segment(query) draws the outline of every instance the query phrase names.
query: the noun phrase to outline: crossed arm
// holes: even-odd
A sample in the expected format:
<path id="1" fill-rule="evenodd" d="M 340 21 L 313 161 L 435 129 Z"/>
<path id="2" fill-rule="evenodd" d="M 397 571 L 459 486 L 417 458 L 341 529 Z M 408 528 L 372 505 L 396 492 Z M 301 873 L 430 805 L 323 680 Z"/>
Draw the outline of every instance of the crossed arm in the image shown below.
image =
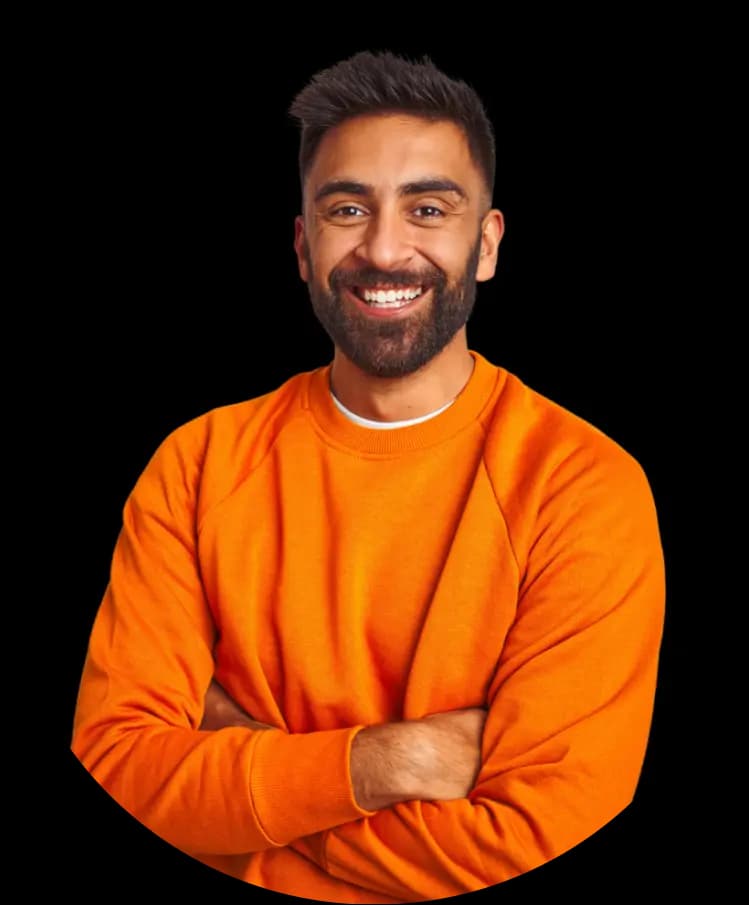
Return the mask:
<path id="1" fill-rule="evenodd" d="M 592 468 L 581 481 L 559 469 L 560 491 L 549 510 L 538 514 L 538 533 L 525 561 L 517 610 L 487 696 L 487 712 L 451 712 L 398 723 L 292 734 L 236 713 L 226 701 L 215 711 L 205 699 L 214 673 L 215 630 L 196 563 L 194 506 L 199 456 L 167 444 L 143 475 L 125 509 L 123 529 L 113 559 L 112 578 L 93 630 L 76 713 L 73 751 L 111 795 L 153 831 L 184 851 L 232 856 L 289 846 L 314 859 L 328 875 L 379 896 L 402 901 L 444 897 L 489 886 L 533 868 L 582 841 L 628 805 L 636 787 L 649 729 L 663 614 L 663 565 L 652 498 L 639 470 L 629 468 L 612 495 L 608 475 Z"/>
<path id="2" fill-rule="evenodd" d="M 467 708 L 428 716 L 418 720 L 409 720 L 366 727 L 357 733 L 351 745 L 349 766 L 355 800 L 363 810 L 377 811 L 408 800 L 445 801 L 468 797 L 481 765 L 481 738 L 487 712 L 481 708 Z M 217 730 L 230 727 L 242 727 L 257 731 L 276 728 L 268 724 L 255 720 L 240 707 L 214 679 L 206 692 L 203 719 L 200 726 L 201 730 Z"/>

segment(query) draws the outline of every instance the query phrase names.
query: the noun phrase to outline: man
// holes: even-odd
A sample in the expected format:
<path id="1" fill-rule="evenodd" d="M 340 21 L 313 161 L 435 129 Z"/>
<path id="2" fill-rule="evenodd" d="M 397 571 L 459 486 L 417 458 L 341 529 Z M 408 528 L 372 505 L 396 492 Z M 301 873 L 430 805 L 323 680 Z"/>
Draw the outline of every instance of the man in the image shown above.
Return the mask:
<path id="1" fill-rule="evenodd" d="M 111 795 L 159 836 L 208 865 L 259 886 L 298 896 L 338 902 L 388 902 L 433 899 L 490 886 L 541 865 L 591 835 L 628 805 L 637 785 L 650 726 L 664 607 L 663 559 L 651 491 L 639 464 L 610 438 L 468 348 L 466 329 L 478 283 L 494 276 L 504 223 L 493 207 L 494 145 L 491 127 L 476 92 L 425 62 L 416 65 L 389 54 L 361 53 L 317 75 L 295 100 L 292 111 L 302 122 L 300 161 L 303 212 L 296 220 L 295 251 L 316 314 L 335 345 L 332 364 L 296 376 L 263 397 L 216 409 L 176 429 L 156 451 L 127 501 L 108 586 L 92 634 L 76 712 L 73 750 Z"/>

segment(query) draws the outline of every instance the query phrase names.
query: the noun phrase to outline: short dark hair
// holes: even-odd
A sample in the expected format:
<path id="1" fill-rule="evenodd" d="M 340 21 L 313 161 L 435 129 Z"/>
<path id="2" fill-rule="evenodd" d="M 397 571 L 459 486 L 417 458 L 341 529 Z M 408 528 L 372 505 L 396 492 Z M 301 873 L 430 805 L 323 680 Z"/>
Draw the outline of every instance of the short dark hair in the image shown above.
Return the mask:
<path id="1" fill-rule="evenodd" d="M 289 113 L 301 125 L 301 138 L 299 154 L 299 174 L 303 196 L 305 180 L 324 134 L 331 128 L 354 116 L 396 113 L 407 113 L 432 121 L 452 121 L 462 129 L 467 139 L 470 155 L 482 174 L 491 206 L 494 190 L 496 155 L 494 132 L 483 104 L 475 89 L 465 82 L 448 76 L 438 68 L 426 54 L 417 63 L 388 51 L 376 52 L 364 51 L 317 73 L 293 100 Z"/>

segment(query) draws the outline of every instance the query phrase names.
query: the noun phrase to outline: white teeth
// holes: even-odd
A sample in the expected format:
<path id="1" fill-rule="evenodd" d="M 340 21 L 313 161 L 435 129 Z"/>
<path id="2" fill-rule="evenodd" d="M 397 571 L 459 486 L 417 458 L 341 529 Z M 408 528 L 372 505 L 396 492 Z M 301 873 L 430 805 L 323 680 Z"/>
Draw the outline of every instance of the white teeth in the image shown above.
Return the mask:
<path id="1" fill-rule="evenodd" d="M 417 287 L 412 289 L 402 290 L 377 291 L 363 290 L 362 294 L 364 298 L 368 303 L 389 307 L 401 307 L 422 294 L 422 287 Z"/>

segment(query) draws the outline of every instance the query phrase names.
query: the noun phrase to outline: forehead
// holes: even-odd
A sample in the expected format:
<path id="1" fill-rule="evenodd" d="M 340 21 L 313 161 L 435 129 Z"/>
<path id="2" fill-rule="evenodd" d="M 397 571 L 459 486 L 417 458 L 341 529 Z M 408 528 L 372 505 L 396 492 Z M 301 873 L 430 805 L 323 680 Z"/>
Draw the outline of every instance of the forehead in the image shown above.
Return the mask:
<path id="1" fill-rule="evenodd" d="M 388 192 L 407 182 L 438 174 L 461 184 L 471 200 L 477 195 L 481 177 L 470 155 L 467 139 L 462 129 L 451 121 L 434 122 L 402 114 L 372 116 L 361 116 L 350 119 L 329 130 L 322 138 L 308 176 L 307 195 L 312 199 L 322 184 L 334 179 L 350 179 L 373 185 L 377 191 Z"/>

